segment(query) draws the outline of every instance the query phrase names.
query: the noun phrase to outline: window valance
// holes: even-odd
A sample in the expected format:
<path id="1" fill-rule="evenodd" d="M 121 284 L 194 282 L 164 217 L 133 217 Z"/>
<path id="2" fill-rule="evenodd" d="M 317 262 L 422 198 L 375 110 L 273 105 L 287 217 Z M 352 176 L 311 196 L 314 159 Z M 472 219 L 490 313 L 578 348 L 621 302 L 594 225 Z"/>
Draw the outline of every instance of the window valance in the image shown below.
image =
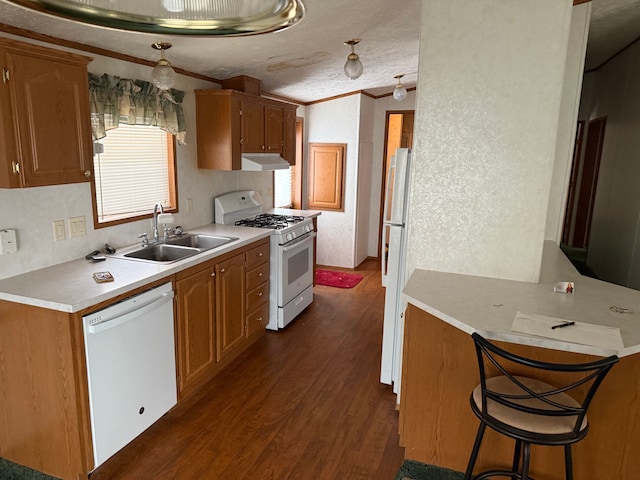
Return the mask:
<path id="1" fill-rule="evenodd" d="M 89 86 L 92 130 L 94 141 L 106 136 L 106 131 L 117 127 L 119 123 L 133 125 L 151 125 L 156 126 L 174 135 L 178 143 L 186 144 L 186 125 L 182 105 L 185 92 L 176 89 L 160 90 L 148 81 L 126 79 L 106 74 L 100 76 L 89 73 Z"/>

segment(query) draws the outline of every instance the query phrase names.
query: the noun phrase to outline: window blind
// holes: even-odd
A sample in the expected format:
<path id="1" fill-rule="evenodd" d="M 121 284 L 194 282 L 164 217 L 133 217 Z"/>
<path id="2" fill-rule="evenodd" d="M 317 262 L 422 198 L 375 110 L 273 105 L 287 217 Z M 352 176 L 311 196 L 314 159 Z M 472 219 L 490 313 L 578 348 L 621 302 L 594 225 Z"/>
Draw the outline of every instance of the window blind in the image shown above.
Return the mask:
<path id="1" fill-rule="evenodd" d="M 291 207 L 292 203 L 292 169 L 274 170 L 274 208 L 284 207 L 285 208 Z"/>
<path id="2" fill-rule="evenodd" d="M 121 124 L 118 128 L 107 131 L 107 136 L 100 141 L 104 147 L 103 153 L 97 154 L 94 159 L 97 209 L 99 222 L 109 221 L 121 217 L 150 211 L 157 202 L 166 207 L 170 205 L 169 176 L 167 140 L 167 133 L 157 127 L 149 126 Z"/>

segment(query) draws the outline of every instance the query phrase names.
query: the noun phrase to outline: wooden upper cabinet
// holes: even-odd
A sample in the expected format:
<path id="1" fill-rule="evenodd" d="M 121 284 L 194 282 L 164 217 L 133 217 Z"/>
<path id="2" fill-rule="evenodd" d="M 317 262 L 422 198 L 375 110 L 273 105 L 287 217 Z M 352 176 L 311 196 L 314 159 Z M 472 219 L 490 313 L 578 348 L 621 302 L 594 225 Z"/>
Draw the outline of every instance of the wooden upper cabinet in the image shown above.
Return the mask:
<path id="1" fill-rule="evenodd" d="M 3 81 L 0 85 L 0 165 L 0 187 L 6 188 L 39 186 L 90 181 L 92 176 L 92 140 L 91 136 L 87 68 L 90 58 L 6 39 L 0 39 L 0 59 Z"/>
<path id="2" fill-rule="evenodd" d="M 265 150 L 265 129 L 264 131 L 265 115 L 263 104 L 252 99 L 242 99 L 240 103 L 241 109 L 241 151 L 248 153 L 263 153 Z"/>
<path id="3" fill-rule="evenodd" d="M 220 90 L 196 90 L 196 111 L 198 167 L 208 169 L 241 170 L 241 153 L 278 153 L 291 164 L 295 164 L 295 105 L 285 103 L 230 89 Z"/>
<path id="4" fill-rule="evenodd" d="M 344 185 L 346 166 L 346 144 L 336 144 L 310 143 L 309 148 L 309 209 L 344 211 Z"/>
<path id="5" fill-rule="evenodd" d="M 280 107 L 268 106 L 264 106 L 265 126 L 265 153 L 283 153 L 284 139 L 284 109 Z"/>

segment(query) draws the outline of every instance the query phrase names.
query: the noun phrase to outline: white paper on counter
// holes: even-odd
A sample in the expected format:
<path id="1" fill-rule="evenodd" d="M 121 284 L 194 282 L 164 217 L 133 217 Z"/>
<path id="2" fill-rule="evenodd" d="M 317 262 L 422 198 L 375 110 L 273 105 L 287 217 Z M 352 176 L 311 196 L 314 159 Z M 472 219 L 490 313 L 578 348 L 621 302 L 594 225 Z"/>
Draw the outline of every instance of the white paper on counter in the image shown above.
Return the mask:
<path id="1" fill-rule="evenodd" d="M 551 338 L 558 340 L 620 351 L 624 346 L 620 332 L 618 328 L 590 324 L 576 321 L 574 325 L 561 328 L 551 329 L 552 326 L 564 323 L 571 320 L 562 319 L 517 311 L 511 329 L 511 330 L 523 333 L 539 336 Z"/>

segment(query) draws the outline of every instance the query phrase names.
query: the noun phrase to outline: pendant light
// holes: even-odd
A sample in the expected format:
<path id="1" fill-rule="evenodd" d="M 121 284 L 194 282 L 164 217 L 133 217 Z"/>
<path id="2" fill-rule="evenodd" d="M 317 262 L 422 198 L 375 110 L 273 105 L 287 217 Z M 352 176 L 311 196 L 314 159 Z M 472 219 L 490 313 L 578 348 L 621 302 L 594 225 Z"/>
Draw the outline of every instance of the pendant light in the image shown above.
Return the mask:
<path id="1" fill-rule="evenodd" d="M 405 74 L 400 74 L 393 77 L 397 80 L 397 83 L 394 89 L 393 93 L 393 97 L 396 101 L 400 101 L 404 100 L 407 96 L 407 91 L 400 81 L 400 80 L 404 75 Z"/>
<path id="2" fill-rule="evenodd" d="M 168 90 L 172 88 L 175 83 L 176 74 L 170 63 L 165 57 L 164 51 L 171 48 L 172 44 L 167 42 L 156 42 L 151 45 L 154 49 L 161 51 L 161 58 L 154 67 L 151 76 L 152 82 L 159 90 Z"/>
<path id="3" fill-rule="evenodd" d="M 358 78 L 362 75 L 363 71 L 363 65 L 359 58 L 359 56 L 355 53 L 354 48 L 360 41 L 360 39 L 352 39 L 344 42 L 344 44 L 351 46 L 351 53 L 348 55 L 347 60 L 344 66 L 344 72 L 350 79 L 354 80 Z"/>

